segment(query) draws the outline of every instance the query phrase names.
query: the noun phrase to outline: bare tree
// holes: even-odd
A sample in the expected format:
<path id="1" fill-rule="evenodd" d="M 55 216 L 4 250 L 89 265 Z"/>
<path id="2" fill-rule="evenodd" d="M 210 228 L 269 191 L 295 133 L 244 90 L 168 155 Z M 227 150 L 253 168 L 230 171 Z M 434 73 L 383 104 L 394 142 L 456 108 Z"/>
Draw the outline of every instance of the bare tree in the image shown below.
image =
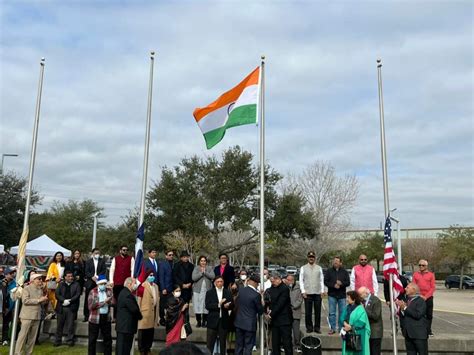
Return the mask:
<path id="1" fill-rule="evenodd" d="M 306 208 L 311 211 L 319 227 L 319 236 L 314 239 L 299 239 L 295 241 L 295 246 L 296 250 L 307 250 L 311 249 L 315 250 L 318 259 L 328 252 L 337 248 L 341 238 L 343 238 L 342 230 L 347 230 L 350 225 L 350 220 L 349 215 L 355 205 L 358 196 L 359 188 L 359 184 L 356 176 L 347 174 L 340 177 L 336 175 L 335 169 L 329 162 L 321 161 L 317 161 L 305 169 L 300 175 L 294 176 L 290 176 L 288 179 L 287 189 L 296 189 L 301 193 L 305 200 Z"/>
<path id="2" fill-rule="evenodd" d="M 230 262 L 235 265 L 242 267 L 249 256 L 255 250 L 258 239 L 259 238 L 255 238 L 255 234 L 249 231 L 248 232 L 242 231 L 235 231 L 229 230 L 220 233 L 219 238 L 219 249 L 226 252 L 230 254 L 229 257 L 231 258 Z"/>
<path id="3" fill-rule="evenodd" d="M 403 265 L 409 265 L 412 271 L 416 270 L 415 269 L 415 265 L 418 265 L 419 259 L 426 259 L 429 263 L 431 269 L 436 270 L 439 266 L 442 259 L 442 254 L 440 248 L 439 240 L 436 238 L 416 238 L 414 239 L 410 239 L 404 240 L 402 244 L 403 260 Z"/>
<path id="4" fill-rule="evenodd" d="M 177 251 L 186 250 L 191 256 L 191 262 L 197 258 L 198 253 L 202 253 L 206 254 L 212 249 L 211 245 L 211 241 L 207 238 L 189 236 L 185 236 L 181 231 L 175 231 L 164 236 L 164 242 L 166 247 Z"/>

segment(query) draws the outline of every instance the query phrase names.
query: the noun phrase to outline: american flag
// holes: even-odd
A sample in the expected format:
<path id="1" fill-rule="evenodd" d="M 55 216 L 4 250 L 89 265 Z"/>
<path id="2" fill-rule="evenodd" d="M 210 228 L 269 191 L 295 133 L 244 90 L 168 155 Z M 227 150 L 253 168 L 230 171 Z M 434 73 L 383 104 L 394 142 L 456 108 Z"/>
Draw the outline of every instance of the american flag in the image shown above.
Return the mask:
<path id="1" fill-rule="evenodd" d="M 384 256 L 383 273 L 386 280 L 389 280 L 391 273 L 393 276 L 393 299 L 396 299 L 400 294 L 404 292 L 403 286 L 400 280 L 397 265 L 396 258 L 395 254 L 393 250 L 391 232 L 391 223 L 390 216 L 388 216 L 385 223 L 384 234 L 384 241 L 385 245 Z"/>

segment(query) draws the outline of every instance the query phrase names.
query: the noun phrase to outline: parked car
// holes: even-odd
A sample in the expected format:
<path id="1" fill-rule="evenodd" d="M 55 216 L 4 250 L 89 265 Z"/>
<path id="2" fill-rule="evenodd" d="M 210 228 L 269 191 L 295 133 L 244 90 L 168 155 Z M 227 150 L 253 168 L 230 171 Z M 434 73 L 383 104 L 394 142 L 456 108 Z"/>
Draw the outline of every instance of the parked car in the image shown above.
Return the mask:
<path id="1" fill-rule="evenodd" d="M 278 268 L 280 267 L 280 265 L 274 264 L 269 264 L 268 267 L 269 274 L 270 273 L 274 271 Z"/>
<path id="2" fill-rule="evenodd" d="M 278 267 L 275 271 L 279 273 L 282 278 L 286 278 L 288 274 L 286 270 L 286 268 L 282 267 Z"/>
<path id="3" fill-rule="evenodd" d="M 450 275 L 446 278 L 445 283 L 445 287 L 449 289 L 452 288 L 459 288 L 460 282 L 460 275 Z M 463 289 L 474 288 L 474 279 L 468 276 L 463 276 L 462 287 Z"/>
<path id="4" fill-rule="evenodd" d="M 408 282 L 412 282 L 413 274 L 413 272 L 409 271 L 401 273 L 407 278 Z"/>
<path id="5" fill-rule="evenodd" d="M 383 283 L 384 279 L 384 277 L 383 272 L 377 272 L 376 274 L 378 283 Z"/>
<path id="6" fill-rule="evenodd" d="M 298 268 L 295 266 L 287 266 L 286 269 L 287 274 L 290 275 L 296 275 L 298 272 Z"/>

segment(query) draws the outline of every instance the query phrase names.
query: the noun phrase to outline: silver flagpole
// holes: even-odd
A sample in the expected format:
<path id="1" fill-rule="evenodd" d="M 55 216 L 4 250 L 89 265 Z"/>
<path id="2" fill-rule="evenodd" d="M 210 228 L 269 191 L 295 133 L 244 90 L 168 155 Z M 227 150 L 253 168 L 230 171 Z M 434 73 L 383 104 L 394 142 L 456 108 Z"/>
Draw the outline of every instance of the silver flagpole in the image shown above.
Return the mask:
<path id="1" fill-rule="evenodd" d="M 44 72 L 45 62 L 45 58 L 42 58 L 40 62 L 40 72 L 37 97 L 35 115 L 30 161 L 28 185 L 26 202 L 25 207 L 23 231 L 20 240 L 19 245 L 18 266 L 16 279 L 18 285 L 21 281 L 25 265 L 26 243 L 27 243 L 29 227 L 28 223 L 32 189 L 36 153 L 38 130 L 40 114 L 42 92 Z M 15 304 L 11 336 L 11 341 L 9 354 L 13 355 L 14 353 L 16 341 L 16 332 L 18 325 L 18 320 L 20 300 L 16 300 Z"/>
<path id="2" fill-rule="evenodd" d="M 155 52 L 151 50 L 150 57 L 150 67 L 149 88 L 148 97 L 147 114 L 147 118 L 145 140 L 145 146 L 143 166 L 143 170 L 142 187 L 140 205 L 140 213 L 139 217 L 138 228 L 143 224 L 145 211 L 145 206 L 147 183 L 148 166 L 149 154 L 150 132 L 151 122 L 152 97 L 153 89 L 153 78 L 154 60 Z"/>
<path id="3" fill-rule="evenodd" d="M 381 149 L 382 163 L 383 182 L 384 198 L 384 206 L 385 218 L 389 217 L 389 204 L 388 181 L 387 167 L 386 150 L 385 139 L 384 116 L 383 98 L 382 83 L 382 77 L 381 68 L 382 66 L 381 59 L 377 59 L 378 83 L 379 106 L 380 118 Z M 393 353 L 396 355 L 398 354 L 397 347 L 396 332 L 395 317 L 395 306 L 393 300 L 393 277 L 391 274 L 389 280 L 390 301 L 391 315 L 392 331 L 393 349 Z"/>
<path id="4" fill-rule="evenodd" d="M 151 50 L 150 55 L 150 65 L 149 88 L 148 94 L 147 113 L 147 117 L 145 139 L 145 145 L 143 165 L 142 189 L 141 193 L 140 206 L 140 211 L 138 224 L 138 228 L 140 228 L 144 221 L 146 196 L 147 182 L 149 151 L 150 136 L 151 118 L 152 101 L 153 85 L 153 78 L 154 60 L 155 52 Z M 130 354 L 134 355 L 135 336 L 134 336 L 132 348 Z"/>
<path id="5" fill-rule="evenodd" d="M 264 101 L 265 83 L 264 76 L 265 56 L 261 55 L 261 59 L 260 76 L 261 80 L 260 87 L 260 140 L 260 254 L 259 258 L 260 264 L 260 288 L 262 292 L 264 289 L 264 281 L 263 277 L 264 273 L 264 251 L 265 229 L 264 216 L 265 218 L 264 201 L 265 177 L 265 142 Z M 260 318 L 260 354 L 264 355 L 265 349 L 265 329 L 263 315 Z"/>

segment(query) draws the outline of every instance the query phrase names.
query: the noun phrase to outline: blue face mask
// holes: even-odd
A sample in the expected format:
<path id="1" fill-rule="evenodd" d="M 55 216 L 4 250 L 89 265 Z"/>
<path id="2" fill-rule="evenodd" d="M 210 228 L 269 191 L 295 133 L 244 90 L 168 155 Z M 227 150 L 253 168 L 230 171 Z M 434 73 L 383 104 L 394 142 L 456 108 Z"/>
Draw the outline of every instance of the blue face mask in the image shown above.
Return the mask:
<path id="1" fill-rule="evenodd" d="M 155 281 L 155 277 L 152 275 L 151 275 L 147 277 L 147 281 L 150 283 L 153 283 Z"/>
<path id="2" fill-rule="evenodd" d="M 105 291 L 106 289 L 106 285 L 105 284 L 102 284 L 98 285 L 99 290 L 101 291 Z"/>

